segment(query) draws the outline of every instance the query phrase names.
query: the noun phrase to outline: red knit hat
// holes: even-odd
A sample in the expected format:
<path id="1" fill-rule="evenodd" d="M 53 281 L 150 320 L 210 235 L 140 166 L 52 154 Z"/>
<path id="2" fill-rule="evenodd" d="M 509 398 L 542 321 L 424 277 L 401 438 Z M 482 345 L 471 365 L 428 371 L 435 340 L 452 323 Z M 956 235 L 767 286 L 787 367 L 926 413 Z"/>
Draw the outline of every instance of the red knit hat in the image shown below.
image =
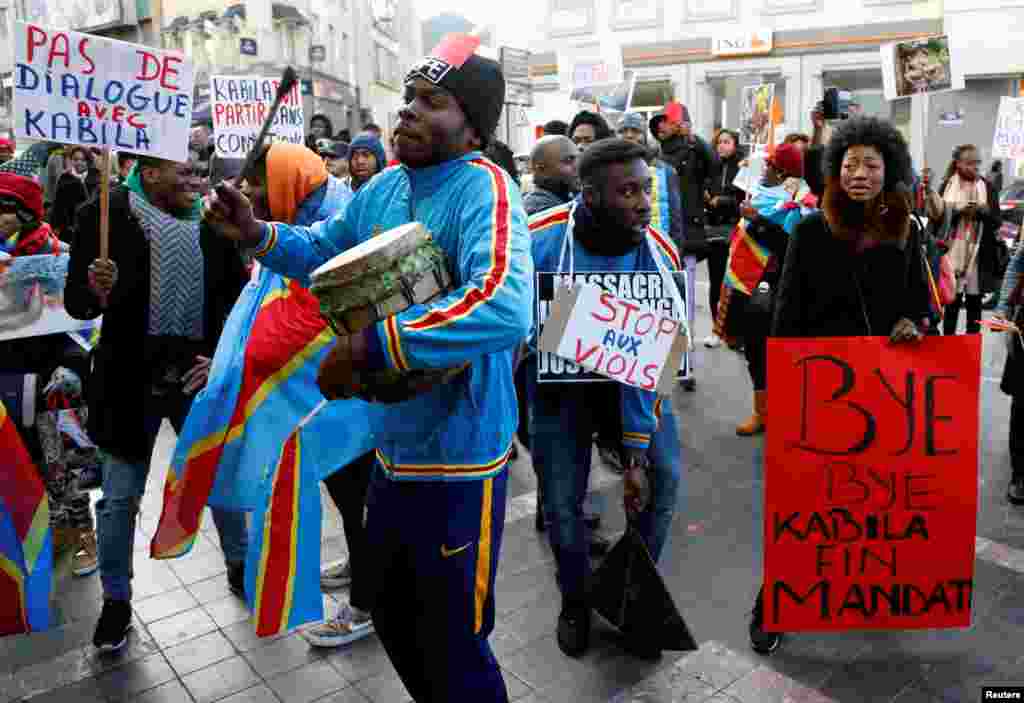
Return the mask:
<path id="1" fill-rule="evenodd" d="M 44 217 L 43 198 L 43 191 L 40 185 L 35 180 L 7 172 L 0 172 L 0 203 L 4 200 L 14 200 L 23 208 L 33 215 L 36 221 L 42 221 Z"/>
<path id="2" fill-rule="evenodd" d="M 15 151 L 15 142 L 11 139 L 0 137 L 0 148 L 6 148 L 11 151 Z"/>
<path id="3" fill-rule="evenodd" d="M 773 152 L 768 158 L 766 162 L 786 175 L 792 177 L 803 178 L 803 152 L 794 144 L 788 144 L 784 143 L 775 147 Z"/>

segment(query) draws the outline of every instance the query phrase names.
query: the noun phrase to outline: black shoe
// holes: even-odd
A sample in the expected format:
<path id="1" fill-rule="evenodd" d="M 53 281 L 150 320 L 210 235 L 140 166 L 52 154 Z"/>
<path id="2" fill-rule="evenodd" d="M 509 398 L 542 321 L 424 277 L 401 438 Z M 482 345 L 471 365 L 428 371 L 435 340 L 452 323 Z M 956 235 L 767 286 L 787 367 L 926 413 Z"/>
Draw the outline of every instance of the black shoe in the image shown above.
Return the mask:
<path id="1" fill-rule="evenodd" d="M 649 633 L 643 633 L 638 631 L 622 632 L 621 647 L 632 656 L 636 658 L 648 661 L 656 661 L 662 657 L 662 649 L 657 644 L 653 643 Z"/>
<path id="2" fill-rule="evenodd" d="M 230 592 L 234 595 L 240 598 L 245 598 L 245 566 L 243 561 L 238 563 L 228 565 L 227 576 Z"/>
<path id="3" fill-rule="evenodd" d="M 686 378 L 681 383 L 682 387 L 685 392 L 695 392 L 696 388 L 696 383 L 694 378 Z"/>
<path id="4" fill-rule="evenodd" d="M 120 650 L 126 645 L 128 632 L 132 629 L 132 610 L 129 601 L 117 600 L 104 600 L 102 611 L 93 638 L 93 646 L 102 654 L 114 653 Z"/>
<path id="5" fill-rule="evenodd" d="M 589 552 L 592 557 L 601 557 L 607 554 L 611 548 L 611 541 L 603 536 L 595 533 L 589 534 Z"/>
<path id="6" fill-rule="evenodd" d="M 563 608 L 557 622 L 557 643 L 565 655 L 576 658 L 583 655 L 589 647 L 589 642 L 591 622 L 591 614 L 589 608 Z"/>
<path id="7" fill-rule="evenodd" d="M 777 632 L 768 632 L 763 629 L 763 606 L 760 594 L 757 600 L 756 600 L 751 621 L 749 628 L 749 634 L 752 649 L 757 653 L 763 655 L 768 655 L 772 653 L 779 647 L 782 638 L 782 634 Z"/>
<path id="8" fill-rule="evenodd" d="M 1024 476 L 1012 477 L 1008 488 L 1007 495 L 1008 502 L 1014 505 L 1024 505 Z"/>

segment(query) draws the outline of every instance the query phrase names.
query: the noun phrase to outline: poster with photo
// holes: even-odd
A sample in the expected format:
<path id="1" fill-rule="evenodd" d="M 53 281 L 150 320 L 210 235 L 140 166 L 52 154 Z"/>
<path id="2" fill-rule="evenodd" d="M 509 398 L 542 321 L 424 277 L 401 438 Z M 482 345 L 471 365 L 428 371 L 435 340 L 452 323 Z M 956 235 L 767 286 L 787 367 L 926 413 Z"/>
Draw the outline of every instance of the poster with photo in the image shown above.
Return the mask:
<path id="1" fill-rule="evenodd" d="M 571 100 L 591 106 L 596 105 L 600 113 L 623 113 L 629 110 L 635 88 L 636 76 L 633 71 L 624 71 L 622 82 L 574 89 L 570 96 Z"/>
<path id="2" fill-rule="evenodd" d="M 775 85 L 771 83 L 743 87 L 741 92 L 740 143 L 746 145 L 755 144 L 766 145 L 770 137 L 771 121 L 771 109 L 774 98 Z"/>
<path id="3" fill-rule="evenodd" d="M 886 99 L 891 100 L 910 96 L 915 94 L 944 92 L 954 90 L 962 90 L 965 86 L 963 75 L 952 59 L 948 34 L 925 39 L 906 41 L 885 45 L 880 48 L 883 73 L 883 86 Z"/>
<path id="4" fill-rule="evenodd" d="M 64 290 L 70 256 L 67 252 L 59 255 L 36 255 L 13 257 L 0 252 L 0 341 L 11 339 L 90 329 L 95 324 L 91 321 L 77 320 L 71 317 L 64 308 Z"/>

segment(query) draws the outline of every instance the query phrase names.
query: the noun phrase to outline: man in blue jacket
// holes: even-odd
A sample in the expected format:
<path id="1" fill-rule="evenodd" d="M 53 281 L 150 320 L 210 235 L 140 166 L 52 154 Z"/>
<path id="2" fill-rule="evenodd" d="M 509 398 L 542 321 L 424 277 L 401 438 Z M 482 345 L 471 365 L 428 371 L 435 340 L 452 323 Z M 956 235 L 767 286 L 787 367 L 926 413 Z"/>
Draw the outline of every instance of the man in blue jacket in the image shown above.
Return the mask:
<path id="1" fill-rule="evenodd" d="M 504 521 L 508 458 L 518 419 L 512 373 L 514 352 L 531 330 L 533 289 L 528 230 L 519 192 L 505 172 L 480 154 L 498 123 L 504 97 L 504 80 L 498 63 L 474 54 L 470 37 L 450 37 L 408 73 L 405 85 L 405 102 L 396 131 L 396 152 L 402 164 L 385 170 L 359 190 L 345 213 L 307 229 L 256 221 L 246 200 L 228 185 L 209 201 L 207 214 L 226 235 L 248 244 L 266 267 L 304 282 L 318 265 L 375 235 L 410 221 L 422 222 L 449 258 L 457 288 L 427 305 L 417 305 L 352 336 L 340 337 L 321 367 L 319 386 L 328 400 L 356 395 L 358 372 L 388 368 L 398 370 L 457 367 L 469 362 L 470 368 L 456 379 L 393 407 L 394 418 L 376 449 L 380 470 L 368 500 L 367 541 L 373 548 L 374 602 L 371 607 L 376 630 L 409 693 L 417 702 L 506 702 L 508 697 L 501 673 L 487 640 L 494 624 L 494 582 Z"/>
<path id="2" fill-rule="evenodd" d="M 591 613 L 585 588 L 590 569 L 580 501 L 587 486 L 591 463 L 591 438 L 599 420 L 598 410 L 617 408 L 623 458 L 627 516 L 638 529 L 655 561 L 666 542 L 675 508 L 681 469 L 680 442 L 669 400 L 658 397 L 655 392 L 612 382 L 538 382 L 538 355 L 530 355 L 526 374 L 531 408 L 531 447 L 535 461 L 543 465 L 545 508 L 550 524 L 549 533 L 559 572 L 563 604 L 557 627 L 557 643 L 568 656 L 580 656 L 588 649 Z M 669 272 L 680 269 L 679 251 L 667 236 L 651 228 L 651 180 L 645 147 L 618 139 L 606 139 L 589 146 L 578 164 L 583 191 L 572 203 L 540 213 L 530 219 L 532 257 L 537 272 L 558 272 L 564 240 L 571 235 L 573 251 L 567 258 L 578 272 L 615 272 L 620 281 L 639 271 L 647 281 L 659 279 L 657 255 Z M 625 633 L 628 650 L 647 657 L 661 651 L 643 640 L 646 633 Z M 686 311 L 674 312 L 679 319 Z"/>

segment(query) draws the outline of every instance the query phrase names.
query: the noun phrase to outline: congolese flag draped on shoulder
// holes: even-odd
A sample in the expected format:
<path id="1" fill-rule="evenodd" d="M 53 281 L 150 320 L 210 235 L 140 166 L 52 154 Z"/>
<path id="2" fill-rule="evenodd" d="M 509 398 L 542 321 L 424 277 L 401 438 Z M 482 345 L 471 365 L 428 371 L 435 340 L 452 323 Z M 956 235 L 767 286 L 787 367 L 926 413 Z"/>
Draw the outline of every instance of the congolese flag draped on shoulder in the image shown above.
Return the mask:
<path id="1" fill-rule="evenodd" d="M 49 602 L 53 568 L 52 537 L 50 529 L 48 500 L 43 482 L 1 400 L 0 403 L 0 636 L 46 630 L 50 623 Z"/>
<path id="2" fill-rule="evenodd" d="M 741 220 L 733 231 L 725 280 L 726 286 L 748 295 L 758 286 L 773 253 L 747 233 L 746 220 Z M 754 188 L 751 206 L 765 219 L 782 227 L 790 235 L 797 223 L 814 208 L 813 198 L 805 188 L 794 195 L 783 186 L 769 187 L 759 185 Z"/>

